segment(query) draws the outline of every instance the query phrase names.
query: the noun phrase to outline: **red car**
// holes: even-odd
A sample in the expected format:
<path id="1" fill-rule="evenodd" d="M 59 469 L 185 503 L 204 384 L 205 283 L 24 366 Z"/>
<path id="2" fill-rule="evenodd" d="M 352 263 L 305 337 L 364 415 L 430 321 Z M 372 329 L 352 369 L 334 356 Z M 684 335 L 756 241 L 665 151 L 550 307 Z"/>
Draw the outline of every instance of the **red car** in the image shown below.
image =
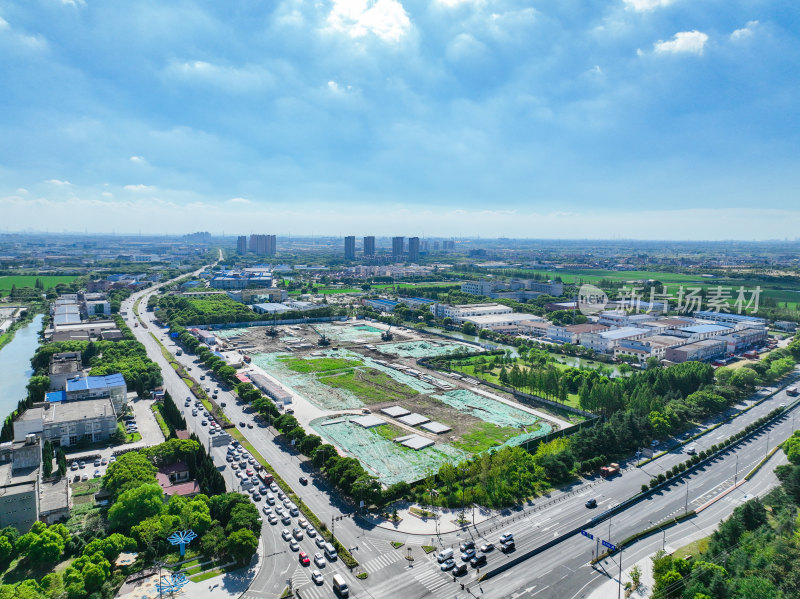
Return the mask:
<path id="1" fill-rule="evenodd" d="M 299 554 L 299 558 L 300 562 L 303 566 L 307 566 L 310 565 L 310 560 L 308 556 L 305 552 L 300 552 Z"/>
<path id="2" fill-rule="evenodd" d="M 253 476 L 253 472 L 252 469 L 248 468 L 246 470 L 246 474 L 249 476 Z"/>

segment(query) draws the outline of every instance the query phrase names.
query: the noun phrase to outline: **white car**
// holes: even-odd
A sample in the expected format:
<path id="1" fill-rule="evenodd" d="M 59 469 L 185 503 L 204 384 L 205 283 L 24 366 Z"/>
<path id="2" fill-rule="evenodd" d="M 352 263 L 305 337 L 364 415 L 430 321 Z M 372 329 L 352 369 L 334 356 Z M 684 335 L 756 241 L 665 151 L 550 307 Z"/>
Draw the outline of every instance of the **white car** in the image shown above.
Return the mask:
<path id="1" fill-rule="evenodd" d="M 311 576 L 312 581 L 317 585 L 322 585 L 324 581 L 324 579 L 322 573 L 318 570 L 313 570 Z"/>
<path id="2" fill-rule="evenodd" d="M 321 568 L 325 567 L 327 562 L 326 561 L 321 553 L 317 552 L 314 556 L 313 560 L 316 565 Z"/>
<path id="3" fill-rule="evenodd" d="M 291 540 L 291 534 L 289 530 L 287 529 L 283 529 L 281 535 L 283 539 L 287 541 Z"/>

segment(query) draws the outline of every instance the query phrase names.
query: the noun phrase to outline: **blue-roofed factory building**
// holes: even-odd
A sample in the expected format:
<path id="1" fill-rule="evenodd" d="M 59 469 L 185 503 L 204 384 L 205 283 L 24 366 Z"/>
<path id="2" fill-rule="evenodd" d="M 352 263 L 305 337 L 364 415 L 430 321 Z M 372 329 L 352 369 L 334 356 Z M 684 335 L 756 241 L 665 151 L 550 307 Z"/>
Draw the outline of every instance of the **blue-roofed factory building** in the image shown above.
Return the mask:
<path id="1" fill-rule="evenodd" d="M 127 386 L 122 374 L 117 373 L 103 376 L 96 376 L 78 377 L 67 380 L 62 401 L 78 401 L 90 399 L 110 398 L 117 413 L 122 413 L 127 403 Z"/>
<path id="2" fill-rule="evenodd" d="M 363 299 L 363 305 L 368 306 L 374 309 L 384 313 L 393 311 L 400 302 L 386 299 Z"/>

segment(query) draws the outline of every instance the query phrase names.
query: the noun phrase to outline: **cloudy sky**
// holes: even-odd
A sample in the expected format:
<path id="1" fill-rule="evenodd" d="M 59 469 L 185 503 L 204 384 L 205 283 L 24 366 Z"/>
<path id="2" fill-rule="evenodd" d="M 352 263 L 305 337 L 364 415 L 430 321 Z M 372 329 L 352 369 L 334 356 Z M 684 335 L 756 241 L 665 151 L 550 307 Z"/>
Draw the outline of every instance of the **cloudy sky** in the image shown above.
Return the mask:
<path id="1" fill-rule="evenodd" d="M 0 0 L 0 229 L 181 232 L 450 235 L 688 239 L 800 237 L 800 2 L 765 0 L 250 0 L 210 1 Z"/>

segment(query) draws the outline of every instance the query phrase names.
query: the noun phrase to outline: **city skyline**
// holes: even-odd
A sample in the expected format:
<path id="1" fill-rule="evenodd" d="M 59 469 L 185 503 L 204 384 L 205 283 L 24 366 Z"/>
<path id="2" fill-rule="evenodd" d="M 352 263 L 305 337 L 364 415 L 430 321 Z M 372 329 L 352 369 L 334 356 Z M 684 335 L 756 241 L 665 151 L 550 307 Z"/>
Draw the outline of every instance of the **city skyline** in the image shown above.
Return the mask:
<path id="1" fill-rule="evenodd" d="M 674 239 L 776 239 L 796 236 L 798 172 L 799 11 L 762 1 L 693 3 L 686 0 L 621 0 L 532 6 L 521 2 L 374 0 L 240 7 L 144 2 L 132 9 L 79 0 L 0 2 L 0 46 L 7 91 L 0 116 L 0 213 L 8 230 L 171 232 L 241 230 L 241 223 L 286 233 L 391 235 L 395 230 L 434 230 L 441 236 Z"/>

